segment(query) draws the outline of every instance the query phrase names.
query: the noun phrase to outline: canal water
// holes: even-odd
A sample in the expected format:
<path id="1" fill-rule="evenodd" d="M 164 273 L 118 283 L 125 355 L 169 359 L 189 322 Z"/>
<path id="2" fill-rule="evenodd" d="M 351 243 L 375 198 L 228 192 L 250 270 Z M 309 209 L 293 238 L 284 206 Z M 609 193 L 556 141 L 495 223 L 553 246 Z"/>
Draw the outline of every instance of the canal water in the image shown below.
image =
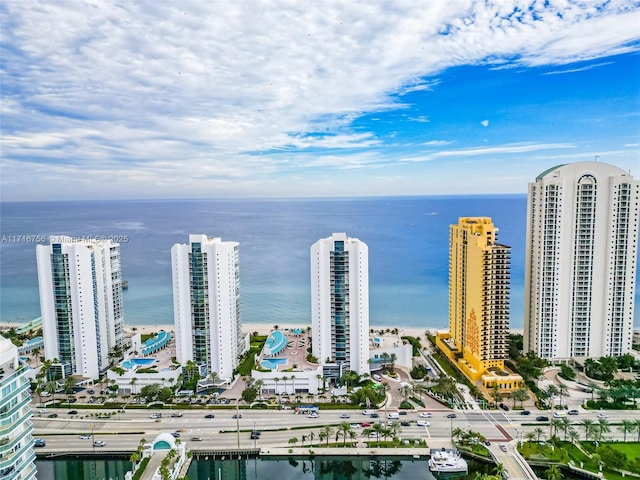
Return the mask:
<path id="1" fill-rule="evenodd" d="M 416 459 L 408 457 L 316 457 L 312 459 L 303 457 L 293 457 L 289 458 L 277 457 L 278 458 L 221 459 L 193 460 L 187 474 L 189 480 L 320 480 L 338 479 L 359 480 L 369 479 L 428 480 L 436 478 L 429 472 L 427 458 Z M 124 459 L 95 459 L 87 457 L 51 460 L 40 460 L 36 462 L 38 480 L 124 480 L 124 475 L 131 467 L 131 463 Z M 454 477 L 461 480 L 473 478 L 475 472 L 490 473 L 493 466 L 472 460 L 468 460 L 470 474 Z"/>

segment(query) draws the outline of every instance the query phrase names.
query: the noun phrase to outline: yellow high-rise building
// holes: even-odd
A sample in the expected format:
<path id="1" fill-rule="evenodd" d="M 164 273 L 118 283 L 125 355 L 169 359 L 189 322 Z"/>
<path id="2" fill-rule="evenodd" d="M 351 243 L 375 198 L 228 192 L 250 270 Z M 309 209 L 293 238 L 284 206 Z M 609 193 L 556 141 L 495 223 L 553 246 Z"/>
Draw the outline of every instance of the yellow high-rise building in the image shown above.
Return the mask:
<path id="1" fill-rule="evenodd" d="M 522 386 L 522 377 L 505 371 L 504 362 L 508 355 L 509 333 L 510 255 L 511 247 L 497 243 L 497 230 L 489 217 L 461 217 L 456 225 L 450 225 L 449 294 L 449 333 L 438 334 L 438 346 L 467 377 L 474 382 L 481 380 L 485 389 L 497 385 L 500 390 L 508 391 Z"/>

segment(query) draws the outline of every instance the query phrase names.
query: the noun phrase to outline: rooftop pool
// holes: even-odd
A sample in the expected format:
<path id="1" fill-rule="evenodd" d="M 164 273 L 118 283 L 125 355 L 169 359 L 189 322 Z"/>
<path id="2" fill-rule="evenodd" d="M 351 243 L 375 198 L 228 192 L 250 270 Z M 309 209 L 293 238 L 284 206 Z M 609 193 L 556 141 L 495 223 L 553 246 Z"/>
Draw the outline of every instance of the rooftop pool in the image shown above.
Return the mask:
<path id="1" fill-rule="evenodd" d="M 155 358 L 152 357 L 148 358 L 132 358 L 121 363 L 122 368 L 129 370 L 133 369 L 140 366 L 150 366 L 155 362 Z"/>
<path id="2" fill-rule="evenodd" d="M 268 369 L 275 370 L 277 369 L 279 365 L 285 365 L 289 362 L 287 358 L 269 358 L 271 359 L 266 359 L 262 360 L 260 364 L 264 368 Z"/>

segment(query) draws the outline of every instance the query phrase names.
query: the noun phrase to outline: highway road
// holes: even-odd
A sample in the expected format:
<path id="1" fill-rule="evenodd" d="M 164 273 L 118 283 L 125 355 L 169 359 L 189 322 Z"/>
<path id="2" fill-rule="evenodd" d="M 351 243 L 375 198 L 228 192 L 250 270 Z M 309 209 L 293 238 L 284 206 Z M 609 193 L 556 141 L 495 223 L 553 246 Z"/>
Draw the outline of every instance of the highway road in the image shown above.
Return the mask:
<path id="1" fill-rule="evenodd" d="M 40 451 L 55 452 L 105 450 L 134 451 L 142 438 L 150 442 L 161 432 L 176 432 L 195 449 L 276 446 L 288 446 L 289 438 L 298 437 L 298 446 L 302 445 L 302 435 L 307 436 L 313 431 L 317 444 L 320 428 L 326 424 L 336 425 L 343 421 L 347 421 L 354 425 L 385 420 L 385 410 L 378 410 L 379 418 L 375 419 L 353 410 L 341 410 L 321 411 L 318 418 L 310 418 L 306 415 L 296 415 L 292 411 L 240 410 L 242 419 L 234 419 L 235 410 L 185 410 L 179 418 L 171 417 L 171 410 L 128 410 L 109 419 L 87 417 L 88 413 L 97 414 L 101 410 L 79 410 L 79 415 L 68 415 L 68 410 L 56 409 L 44 414 L 35 413 L 33 419 L 35 427 L 34 437 L 45 438 L 47 445 Z M 410 421 L 412 425 L 401 427 L 401 438 L 447 439 L 456 428 L 471 429 L 482 434 L 492 442 L 509 442 L 540 426 L 547 438 L 550 432 L 549 422 L 536 422 L 536 417 L 541 415 L 553 418 L 550 412 L 531 410 L 531 415 L 525 416 L 513 411 L 455 411 L 456 418 L 447 418 L 448 410 L 432 411 L 432 418 L 420 418 L 418 411 L 411 411 L 399 417 L 401 421 Z M 611 424 L 619 423 L 622 419 L 640 418 L 640 412 L 607 411 L 607 421 Z M 568 417 L 583 439 L 583 430 L 576 424 L 587 417 L 597 422 L 599 412 L 581 410 L 578 415 Z M 106 447 L 92 447 L 92 441 L 80 439 L 80 435 L 92 433 L 95 440 L 105 440 Z M 623 435 L 613 424 L 605 438 L 622 439 Z M 251 440 L 249 431 L 255 428 L 262 431 L 261 439 Z M 363 426 L 354 427 L 360 441 Z M 154 413 L 163 414 L 161 419 L 149 418 Z M 418 421 L 429 422 L 428 426 L 417 426 Z M 48 418 L 52 412 L 59 413 L 57 418 Z M 209 413 L 214 413 L 215 418 L 204 418 Z M 190 441 L 194 437 L 202 437 L 202 441 Z M 348 419 L 340 418 L 342 414 L 351 415 Z M 630 439 L 635 434 L 627 434 Z M 238 436 L 236 429 L 241 431 Z"/>

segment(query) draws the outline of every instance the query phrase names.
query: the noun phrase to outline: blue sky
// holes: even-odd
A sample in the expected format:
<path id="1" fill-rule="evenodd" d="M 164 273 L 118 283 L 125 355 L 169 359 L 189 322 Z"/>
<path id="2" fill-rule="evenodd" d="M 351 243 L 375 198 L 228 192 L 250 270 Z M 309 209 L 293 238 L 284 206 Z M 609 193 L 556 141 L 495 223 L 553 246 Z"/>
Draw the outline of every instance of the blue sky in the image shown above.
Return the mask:
<path id="1" fill-rule="evenodd" d="M 202 2 L 104 2 L 7 0 L 0 3 L 2 79 L 1 197 L 3 201 L 66 199 L 414 195 L 473 193 L 523 193 L 537 174 L 556 164 L 597 159 L 640 175 L 640 2 L 621 1 L 435 2 L 277 1 Z"/>

